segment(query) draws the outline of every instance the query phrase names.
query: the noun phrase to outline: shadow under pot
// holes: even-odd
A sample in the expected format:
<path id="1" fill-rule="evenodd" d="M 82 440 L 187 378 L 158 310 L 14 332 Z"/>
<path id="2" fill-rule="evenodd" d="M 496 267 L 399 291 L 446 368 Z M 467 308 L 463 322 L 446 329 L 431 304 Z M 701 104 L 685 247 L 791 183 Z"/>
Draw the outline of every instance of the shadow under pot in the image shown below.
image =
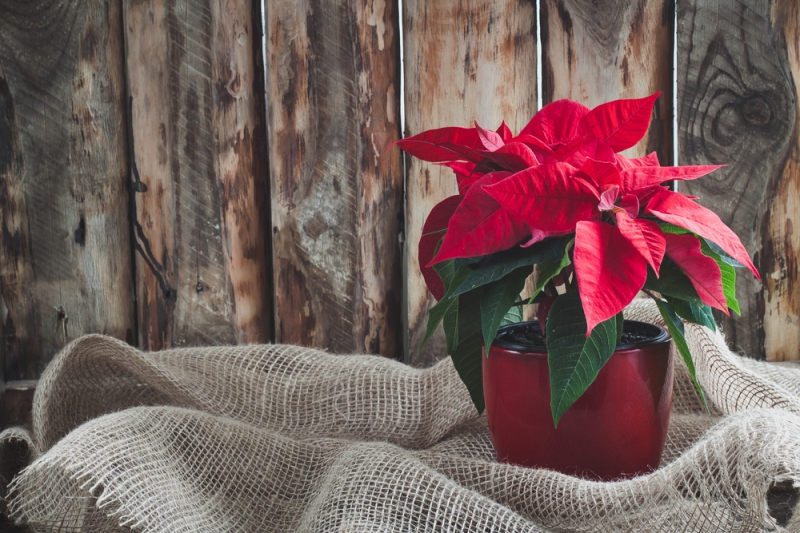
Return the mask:
<path id="1" fill-rule="evenodd" d="M 550 405 L 550 383 L 546 349 L 537 321 L 507 325 L 500 329 L 487 357 L 482 357 L 483 383 L 487 416 L 493 443 L 498 461 L 530 467 L 543 468 L 589 479 L 610 481 L 634 477 L 651 472 L 659 466 L 666 440 L 672 402 L 674 370 L 670 336 L 664 328 L 651 324 L 625 320 L 623 329 L 624 334 L 614 353 L 587 390 L 562 416 L 557 429 L 554 425 Z"/>

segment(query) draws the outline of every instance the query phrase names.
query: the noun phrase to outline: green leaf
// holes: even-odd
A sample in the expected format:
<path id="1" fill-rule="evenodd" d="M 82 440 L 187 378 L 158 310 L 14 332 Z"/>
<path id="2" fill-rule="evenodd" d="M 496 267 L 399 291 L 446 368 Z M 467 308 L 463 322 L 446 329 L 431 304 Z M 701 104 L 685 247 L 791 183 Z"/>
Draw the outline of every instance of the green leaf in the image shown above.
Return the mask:
<path id="1" fill-rule="evenodd" d="M 570 240 L 566 245 L 561 260 L 556 262 L 544 262 L 538 264 L 539 273 L 536 285 L 528 303 L 532 303 L 535 298 L 540 294 L 546 284 L 561 272 L 567 266 L 571 263 L 569 255 L 569 251 L 575 240 Z"/>
<path id="2" fill-rule="evenodd" d="M 517 305 L 525 302 L 515 302 L 503 318 L 501 322 L 500 327 L 507 325 L 514 324 L 518 323 L 523 321 L 523 313 L 521 305 Z"/>
<path id="3" fill-rule="evenodd" d="M 732 257 L 714 242 L 702 238 L 701 242 L 705 241 L 705 242 L 712 251 L 720 257 L 720 260 L 736 268 L 744 268 L 744 266 L 738 261 Z"/>
<path id="4" fill-rule="evenodd" d="M 463 266 L 456 268 L 455 260 L 448 260 L 437 264 L 433 267 L 444 283 L 445 289 L 445 294 L 442 299 L 449 299 L 453 297 L 455 292 L 472 271 L 468 266 Z"/>
<path id="5" fill-rule="evenodd" d="M 620 344 L 624 331 L 624 320 L 623 313 L 621 312 L 616 315 L 616 336 L 615 347 Z"/>
<path id="6" fill-rule="evenodd" d="M 655 291 L 663 295 L 692 302 L 698 305 L 703 305 L 702 301 L 699 297 L 696 290 L 689 279 L 680 267 L 665 255 L 660 268 L 660 277 L 656 277 L 652 269 L 648 269 L 648 276 L 644 286 L 645 289 Z"/>
<path id="7" fill-rule="evenodd" d="M 547 239 L 527 248 L 515 247 L 511 249 L 488 256 L 475 265 L 471 265 L 472 270 L 468 277 L 452 295 L 459 295 L 502 278 L 518 268 L 546 262 L 557 261 L 563 255 L 566 239 Z"/>
<path id="8" fill-rule="evenodd" d="M 550 375 L 552 415 L 556 428 L 561 417 L 572 404 L 582 395 L 595 379 L 600 370 L 614 353 L 618 331 L 617 316 L 598 324 L 593 330 L 590 336 L 586 337 L 587 324 L 578 291 L 570 291 L 556 299 L 550 311 L 546 326 L 547 333 L 546 338 Z"/>
<path id="9" fill-rule="evenodd" d="M 483 392 L 481 350 L 481 334 L 480 313 L 481 289 L 457 296 L 458 303 L 455 312 L 451 312 L 455 326 L 454 337 L 448 340 L 448 352 L 451 356 L 455 369 L 466 386 L 478 413 L 482 413 L 485 407 Z M 444 321 L 447 322 L 447 314 Z"/>
<path id="10" fill-rule="evenodd" d="M 672 234 L 682 235 L 683 234 L 691 234 L 692 232 L 686 229 L 669 223 L 663 222 L 659 222 L 659 226 L 661 227 L 662 232 Z"/>
<path id="11" fill-rule="evenodd" d="M 443 321 L 443 328 L 445 333 L 446 343 L 446 350 L 449 355 L 453 353 L 458 342 L 458 303 L 459 297 L 455 297 L 449 301 L 454 302 L 454 304 L 450 306 L 444 314 Z"/>
<path id="12" fill-rule="evenodd" d="M 513 271 L 505 277 L 484 286 L 480 303 L 480 309 L 484 346 L 490 347 L 505 316 L 519 297 L 530 272 L 528 268 L 521 268 Z"/>
<path id="13" fill-rule="evenodd" d="M 707 411 L 710 412 L 704 393 L 697 380 L 695 368 L 688 345 L 685 338 L 683 323 L 676 313 L 674 307 L 668 302 L 656 298 L 656 303 L 675 344 L 687 367 L 696 389 Z"/>
<path id="14" fill-rule="evenodd" d="M 418 350 L 418 354 L 431 337 L 449 309 L 456 303 L 457 299 L 448 299 L 444 298 L 431 307 L 428 312 L 428 319 L 425 336 Z"/>
<path id="15" fill-rule="evenodd" d="M 700 239 L 702 253 L 707 256 L 713 258 L 719 266 L 721 272 L 723 292 L 726 299 L 726 305 L 735 312 L 740 315 L 740 310 L 738 302 L 735 295 L 736 287 L 736 272 L 734 266 L 725 261 L 720 254 L 716 253 L 705 239 Z"/>
<path id="16" fill-rule="evenodd" d="M 456 270 L 464 266 L 469 266 L 473 265 L 482 259 L 479 257 L 470 257 L 468 258 L 455 258 L 453 261 L 454 267 L 455 265 Z"/>
<path id="17" fill-rule="evenodd" d="M 716 326 L 711 308 L 706 304 L 699 305 L 695 303 L 671 297 L 666 297 L 666 299 L 673 307 L 677 315 L 688 322 L 704 326 L 716 332 Z"/>

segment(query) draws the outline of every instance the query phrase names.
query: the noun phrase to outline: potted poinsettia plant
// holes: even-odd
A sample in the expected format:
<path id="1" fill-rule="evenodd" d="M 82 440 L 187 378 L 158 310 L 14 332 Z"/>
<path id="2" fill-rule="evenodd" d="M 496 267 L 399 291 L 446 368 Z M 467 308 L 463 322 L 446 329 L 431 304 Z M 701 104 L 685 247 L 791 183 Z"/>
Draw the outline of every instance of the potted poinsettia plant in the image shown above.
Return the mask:
<path id="1" fill-rule="evenodd" d="M 430 130 L 396 142 L 404 151 L 423 160 L 452 168 L 460 191 L 436 205 L 426 219 L 419 245 L 419 263 L 426 285 L 438 301 L 430 310 L 425 343 L 441 322 L 444 327 L 447 349 L 479 412 L 485 410 L 482 369 L 499 329 L 506 324 L 521 322 L 523 306 L 538 302 L 538 334 L 544 338 L 549 376 L 549 420 L 554 432 L 567 411 L 592 385 L 616 349 L 625 330 L 623 311 L 641 290 L 653 298 L 702 398 L 681 320 L 715 328 L 711 309 L 739 311 L 735 295 L 735 267 L 745 267 L 760 277 L 741 241 L 714 213 L 698 204 L 695 198 L 669 189 L 663 182 L 696 179 L 713 171 L 720 166 L 661 166 L 655 154 L 631 159 L 618 153 L 635 145 L 646 133 L 658 94 L 641 99 L 617 100 L 591 109 L 567 99 L 544 106 L 516 136 L 504 123 L 497 129 L 449 127 Z M 535 272 L 535 288 L 530 298 L 520 298 L 527 280 Z"/>

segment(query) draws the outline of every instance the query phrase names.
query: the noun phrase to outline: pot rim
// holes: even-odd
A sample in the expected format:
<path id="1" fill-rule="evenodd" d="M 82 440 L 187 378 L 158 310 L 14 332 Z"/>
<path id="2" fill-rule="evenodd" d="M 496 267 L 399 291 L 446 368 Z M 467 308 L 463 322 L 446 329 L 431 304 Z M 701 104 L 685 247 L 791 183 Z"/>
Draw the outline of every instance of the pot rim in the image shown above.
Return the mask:
<path id="1" fill-rule="evenodd" d="M 651 339 L 648 339 L 628 344 L 619 344 L 615 347 L 615 351 L 636 349 L 669 341 L 671 337 L 665 328 L 655 324 L 625 319 L 623 323 L 623 329 L 626 326 L 634 326 L 640 328 L 648 329 L 652 331 L 659 330 L 658 335 Z M 492 346 L 508 350 L 512 350 L 522 352 L 547 353 L 547 348 L 538 346 L 529 346 L 501 339 L 501 335 L 509 330 L 521 325 L 526 325 L 533 324 L 538 327 L 538 320 L 530 320 L 532 321 L 521 322 L 510 324 L 500 327 L 494 340 Z"/>

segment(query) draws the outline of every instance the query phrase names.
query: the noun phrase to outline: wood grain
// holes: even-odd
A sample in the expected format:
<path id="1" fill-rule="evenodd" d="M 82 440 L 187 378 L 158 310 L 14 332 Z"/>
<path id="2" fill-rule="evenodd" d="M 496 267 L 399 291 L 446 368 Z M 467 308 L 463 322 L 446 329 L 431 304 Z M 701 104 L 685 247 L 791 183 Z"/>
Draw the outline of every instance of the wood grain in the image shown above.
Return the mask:
<path id="1" fill-rule="evenodd" d="M 543 61 L 543 100 L 544 104 L 566 98 L 578 101 L 591 108 L 604 102 L 622 98 L 639 98 L 661 91 L 662 95 L 657 102 L 649 131 L 637 145 L 623 153 L 634 158 L 656 150 L 662 165 L 672 164 L 672 63 L 674 4 L 673 0 L 611 0 L 600 2 L 589 0 L 543 0 L 541 6 Z"/>
<path id="2" fill-rule="evenodd" d="M 399 152 L 385 148 L 399 136 L 399 42 L 396 3 L 379 0 L 277 0 L 267 5 L 267 49 L 269 140 L 276 331 L 276 341 L 327 348 L 335 352 L 366 352 L 395 357 L 400 353 L 401 255 L 398 240 L 401 231 L 403 186 Z"/>
<path id="3" fill-rule="evenodd" d="M 120 20 L 120 0 L 90 0 L 62 3 L 45 0 L 22 3 L 0 0 L 0 224 L 0 284 L 4 306 L 4 349 L 7 379 L 34 379 L 54 354 L 69 341 L 87 332 L 100 332 L 131 341 L 135 332 L 126 186 L 127 162 L 125 127 L 123 49 Z"/>
<path id="4" fill-rule="evenodd" d="M 496 129 L 504 119 L 515 134 L 527 123 L 536 109 L 536 20 L 534 3 L 517 0 L 505 0 L 487 3 L 474 0 L 455 3 L 406 0 L 404 4 L 404 39 L 406 135 L 413 135 L 428 129 L 446 126 L 471 126 L 475 119 L 484 127 Z M 445 356 L 444 337 L 440 330 L 421 352 L 417 351 L 425 332 L 428 308 L 436 301 L 429 294 L 419 271 L 417 246 L 425 218 L 436 203 L 458 191 L 451 169 L 407 158 L 405 261 L 407 288 L 407 361 L 422 367 Z"/>
<path id="5" fill-rule="evenodd" d="M 800 300 L 797 296 L 798 286 L 797 262 L 800 238 L 792 228 L 799 217 L 800 177 L 798 170 L 798 109 L 797 74 L 800 70 L 798 7 L 794 0 L 713 2 L 704 0 L 679 2 L 678 21 L 679 156 L 681 164 L 716 163 L 730 165 L 701 180 L 686 183 L 680 190 L 702 197 L 700 202 L 714 210 L 741 238 L 762 275 L 763 284 L 740 269 L 737 281 L 737 292 L 742 315 L 728 319 L 720 316 L 728 342 L 734 349 L 756 357 L 773 360 L 796 359 L 800 356 Z"/>
<path id="6" fill-rule="evenodd" d="M 226 1 L 148 0 L 125 3 L 126 53 L 131 106 L 132 144 L 131 178 L 135 199 L 134 234 L 135 238 L 139 329 L 141 346 L 153 350 L 174 346 L 265 342 L 271 339 L 265 211 L 265 168 L 262 75 L 257 62 L 258 34 L 253 26 L 253 1 Z"/>
<path id="7" fill-rule="evenodd" d="M 218 190 L 222 191 L 221 202 L 224 256 L 232 295 L 232 316 L 237 341 L 241 343 L 265 343 L 273 339 L 269 227 L 268 177 L 266 149 L 266 120 L 265 116 L 260 1 L 215 0 L 210 4 L 214 21 L 213 80 L 214 97 L 213 116 L 215 146 L 214 153 Z"/>

